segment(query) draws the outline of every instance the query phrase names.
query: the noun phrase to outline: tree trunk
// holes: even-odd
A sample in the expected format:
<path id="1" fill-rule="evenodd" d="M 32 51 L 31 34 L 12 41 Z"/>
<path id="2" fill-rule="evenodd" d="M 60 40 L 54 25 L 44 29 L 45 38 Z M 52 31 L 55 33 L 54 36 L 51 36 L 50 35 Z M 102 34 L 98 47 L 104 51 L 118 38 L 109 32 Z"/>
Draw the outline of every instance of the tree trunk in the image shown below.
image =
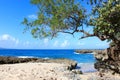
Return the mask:
<path id="1" fill-rule="evenodd" d="M 104 51 L 100 53 L 96 53 L 95 57 L 97 60 L 97 62 L 95 63 L 95 67 L 98 71 L 102 71 L 101 70 L 105 72 L 109 72 L 115 74 L 113 73 L 117 73 L 120 74 L 120 44 L 116 44 L 118 45 L 112 46 L 109 48 L 108 48 Z M 100 56 L 102 57 L 99 57 Z"/>

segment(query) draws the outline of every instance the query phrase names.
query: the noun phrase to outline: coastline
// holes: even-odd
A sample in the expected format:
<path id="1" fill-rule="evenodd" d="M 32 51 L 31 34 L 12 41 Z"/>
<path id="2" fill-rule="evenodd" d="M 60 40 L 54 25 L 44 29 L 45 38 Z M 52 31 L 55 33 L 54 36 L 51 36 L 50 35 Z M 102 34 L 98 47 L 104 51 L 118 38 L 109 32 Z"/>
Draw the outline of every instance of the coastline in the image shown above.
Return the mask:
<path id="1" fill-rule="evenodd" d="M 78 69 L 83 72 L 96 72 L 96 70 L 94 68 L 94 63 L 80 63 L 73 60 L 62 58 L 57 59 L 53 59 L 47 58 L 48 59 L 44 58 L 40 58 L 26 57 L 13 57 L 7 56 L 9 57 L 4 56 L 0 56 L 0 64 L 13 64 L 22 63 L 33 62 L 34 64 L 34 62 L 49 63 L 58 63 L 70 65 L 68 66 L 69 70 L 76 69 Z"/>
<path id="2" fill-rule="evenodd" d="M 83 66 L 83 69 L 86 69 L 88 67 L 91 68 L 90 65 L 92 64 L 88 64 L 84 65 L 86 64 L 81 65 L 80 69 L 77 69 L 75 69 L 77 64 L 76 62 L 71 60 L 65 59 L 45 59 L 29 58 L 21 58 L 9 57 L 5 58 L 7 57 L 2 57 L 2 59 L 1 58 L 0 56 L 0 63 L 3 58 L 5 60 L 7 59 L 8 60 L 12 59 L 12 61 L 16 60 L 20 60 L 23 59 L 24 61 L 27 60 L 26 62 L 20 62 L 18 61 L 18 63 L 11 63 L 1 64 L 0 67 L 0 80 L 99 80 L 97 79 L 106 80 L 120 80 L 120 76 L 116 75 L 117 76 L 114 76 L 110 74 L 104 74 L 104 77 L 100 77 L 100 76 L 99 72 L 95 71 L 95 72 L 90 71 L 88 72 L 84 72 L 83 70 L 83 74 L 81 71 L 82 70 L 80 70 Z M 86 65 L 87 67 L 85 67 Z"/>
<path id="3" fill-rule="evenodd" d="M 73 80 L 74 78 L 77 79 L 77 77 L 74 77 L 75 75 L 76 74 L 71 71 L 77 66 L 77 63 L 74 61 L 66 59 L 47 59 L 29 58 L 25 58 L 9 57 L 2 57 L 4 56 L 0 57 L 0 74 L 1 72 L 0 76 L 0 80 L 28 80 Z"/>
<path id="4" fill-rule="evenodd" d="M 93 52 L 100 52 L 104 50 L 102 49 L 81 49 L 83 50 L 79 49 L 76 49 L 75 52 L 79 54 L 87 54 L 89 53 L 93 54 Z"/>

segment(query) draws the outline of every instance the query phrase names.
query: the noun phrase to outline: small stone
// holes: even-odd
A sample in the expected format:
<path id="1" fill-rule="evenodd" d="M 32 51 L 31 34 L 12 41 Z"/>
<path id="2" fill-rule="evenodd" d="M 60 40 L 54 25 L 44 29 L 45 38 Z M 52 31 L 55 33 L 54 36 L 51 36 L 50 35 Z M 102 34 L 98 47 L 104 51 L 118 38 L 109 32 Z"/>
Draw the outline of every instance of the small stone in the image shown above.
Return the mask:
<path id="1" fill-rule="evenodd" d="M 79 69 L 76 69 L 72 70 L 73 73 L 78 74 L 83 74 L 82 71 L 79 70 Z"/>

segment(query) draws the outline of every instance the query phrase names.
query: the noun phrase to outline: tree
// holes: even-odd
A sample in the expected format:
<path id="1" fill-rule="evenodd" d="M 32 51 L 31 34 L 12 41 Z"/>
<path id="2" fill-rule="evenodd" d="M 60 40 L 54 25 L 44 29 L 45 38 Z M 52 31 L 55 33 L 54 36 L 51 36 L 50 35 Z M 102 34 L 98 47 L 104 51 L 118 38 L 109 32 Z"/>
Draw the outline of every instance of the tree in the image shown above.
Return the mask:
<path id="1" fill-rule="evenodd" d="M 90 21 L 92 22 L 90 22 L 94 27 L 95 25 L 94 30 L 94 34 L 102 40 L 107 40 L 105 39 L 113 41 L 117 46 L 119 44 L 120 46 L 120 0 L 106 0 L 104 1 L 100 4 L 96 6 L 93 10 L 93 17 Z"/>
<path id="2" fill-rule="evenodd" d="M 51 36 L 51 37 L 55 37 L 59 32 L 68 33 L 73 35 L 76 32 L 81 32 L 85 34 L 87 36 L 83 36 L 80 38 L 93 37 L 91 36 L 96 36 L 102 40 L 111 40 L 115 43 L 117 44 L 120 43 L 119 35 L 120 30 L 119 26 L 120 26 L 120 5 L 120 1 L 118 0 L 90 0 L 90 3 L 93 4 L 94 4 L 93 10 L 92 17 L 89 21 L 88 23 L 87 20 L 90 17 L 88 17 L 85 12 L 86 12 L 85 8 L 82 7 L 77 1 L 73 0 L 48 0 L 50 1 L 42 0 L 31 0 L 31 3 L 37 6 L 38 8 L 38 17 L 36 20 L 28 21 L 29 20 L 25 18 L 23 22 L 23 24 L 27 25 L 26 29 L 30 29 L 32 34 L 35 38 L 39 37 L 40 38 Z M 91 34 L 83 30 L 83 24 L 88 24 L 93 26 L 93 34 Z"/>
<path id="3" fill-rule="evenodd" d="M 105 71 L 109 71 L 109 70 L 113 72 L 113 74 L 115 73 L 119 73 L 120 75 L 120 0 L 102 0 L 102 3 L 97 3 L 93 9 L 93 11 L 92 15 L 93 15 L 92 19 L 90 19 L 90 25 L 94 26 L 94 32 L 95 36 L 99 37 L 102 40 L 106 40 L 111 41 L 110 46 L 110 47 L 105 50 L 106 51 L 101 53 L 103 58 L 99 59 L 95 64 L 95 68 L 99 70 L 102 69 Z"/>
<path id="4" fill-rule="evenodd" d="M 77 32 L 78 33 L 83 33 L 86 35 L 80 37 L 83 38 L 91 37 L 95 36 L 102 40 L 102 41 L 105 40 L 111 41 L 115 45 L 117 49 L 120 49 L 120 0 L 95 0 L 85 1 L 90 3 L 92 7 L 92 11 L 91 16 L 90 18 L 86 13 L 86 12 L 85 8 L 80 5 L 80 1 L 74 0 L 31 0 L 31 3 L 36 6 L 38 7 L 37 19 L 35 20 L 29 20 L 26 18 L 24 19 L 23 24 L 26 25 L 27 25 L 25 29 L 30 29 L 32 34 L 35 38 L 42 38 L 51 36 L 52 37 L 56 37 L 59 32 L 72 34 L 72 35 Z M 91 34 L 84 30 L 83 27 L 84 23 L 85 24 L 93 26 L 93 33 Z"/>
<path id="5" fill-rule="evenodd" d="M 86 34 L 82 29 L 83 22 L 84 23 L 86 22 L 85 18 L 86 20 L 85 10 L 79 3 L 74 1 L 75 0 L 31 0 L 31 3 L 37 6 L 39 10 L 38 11 L 38 19 L 31 21 L 27 21 L 29 20 L 25 18 L 23 22 L 23 24 L 27 25 L 26 29 L 30 29 L 32 34 L 35 38 L 40 38 L 49 37 L 47 36 L 55 37 L 59 32 L 73 34 L 76 32 L 82 32 Z M 80 29 L 82 30 L 79 30 Z"/>
<path id="6" fill-rule="evenodd" d="M 32 35 L 36 38 L 53 37 L 57 36 L 57 35 L 59 32 L 72 34 L 72 35 L 77 32 L 78 33 L 84 33 L 85 35 L 80 37 L 82 38 L 80 39 L 84 38 L 96 36 L 97 37 L 101 40 L 107 40 L 112 42 L 110 48 L 106 51 L 108 57 L 107 58 L 109 59 L 102 61 L 101 59 L 99 63 L 98 61 L 96 65 L 100 63 L 100 65 L 97 66 L 99 67 L 103 67 L 101 64 L 101 61 L 103 65 L 106 66 L 106 69 L 110 68 L 110 69 L 115 71 L 118 73 L 120 73 L 120 68 L 119 70 L 120 64 L 119 65 L 120 61 L 120 0 L 91 0 L 89 1 L 83 0 L 85 1 L 92 6 L 92 9 L 91 16 L 87 15 L 85 7 L 82 7 L 80 4 L 79 0 L 31 0 L 31 3 L 36 6 L 38 7 L 37 19 L 33 20 L 30 20 L 26 18 L 24 18 L 23 24 L 26 25 L 25 31 L 26 30 L 31 30 Z M 84 23 L 85 24 L 89 26 L 93 26 L 93 33 L 91 34 L 84 30 L 83 27 Z M 111 62 L 114 67 L 114 68 L 110 66 L 111 64 Z"/>

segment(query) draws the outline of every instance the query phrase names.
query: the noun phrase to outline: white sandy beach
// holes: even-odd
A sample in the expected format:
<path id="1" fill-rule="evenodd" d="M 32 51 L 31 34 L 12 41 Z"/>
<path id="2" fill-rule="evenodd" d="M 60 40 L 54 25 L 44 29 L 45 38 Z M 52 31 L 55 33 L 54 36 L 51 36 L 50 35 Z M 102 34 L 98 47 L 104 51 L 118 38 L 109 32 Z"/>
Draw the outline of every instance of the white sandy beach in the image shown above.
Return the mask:
<path id="1" fill-rule="evenodd" d="M 0 65 L 0 80 L 96 80 L 101 77 L 98 77 L 98 73 L 96 72 L 92 73 L 76 74 L 76 75 L 71 72 L 72 71 L 67 70 L 67 65 L 58 63 L 21 63 L 17 64 L 10 64 Z M 105 78 L 108 77 L 106 78 L 112 77 L 112 79 L 105 79 L 106 80 L 120 80 L 120 77 L 118 76 L 111 76 L 107 75 L 106 77 L 105 75 Z"/>
<path id="2" fill-rule="evenodd" d="M 10 64 L 0 65 L 0 80 L 73 80 L 68 77 L 72 75 L 72 74 L 69 70 L 68 72 L 66 65 L 62 64 L 54 63 L 21 63 L 19 64 Z"/>

